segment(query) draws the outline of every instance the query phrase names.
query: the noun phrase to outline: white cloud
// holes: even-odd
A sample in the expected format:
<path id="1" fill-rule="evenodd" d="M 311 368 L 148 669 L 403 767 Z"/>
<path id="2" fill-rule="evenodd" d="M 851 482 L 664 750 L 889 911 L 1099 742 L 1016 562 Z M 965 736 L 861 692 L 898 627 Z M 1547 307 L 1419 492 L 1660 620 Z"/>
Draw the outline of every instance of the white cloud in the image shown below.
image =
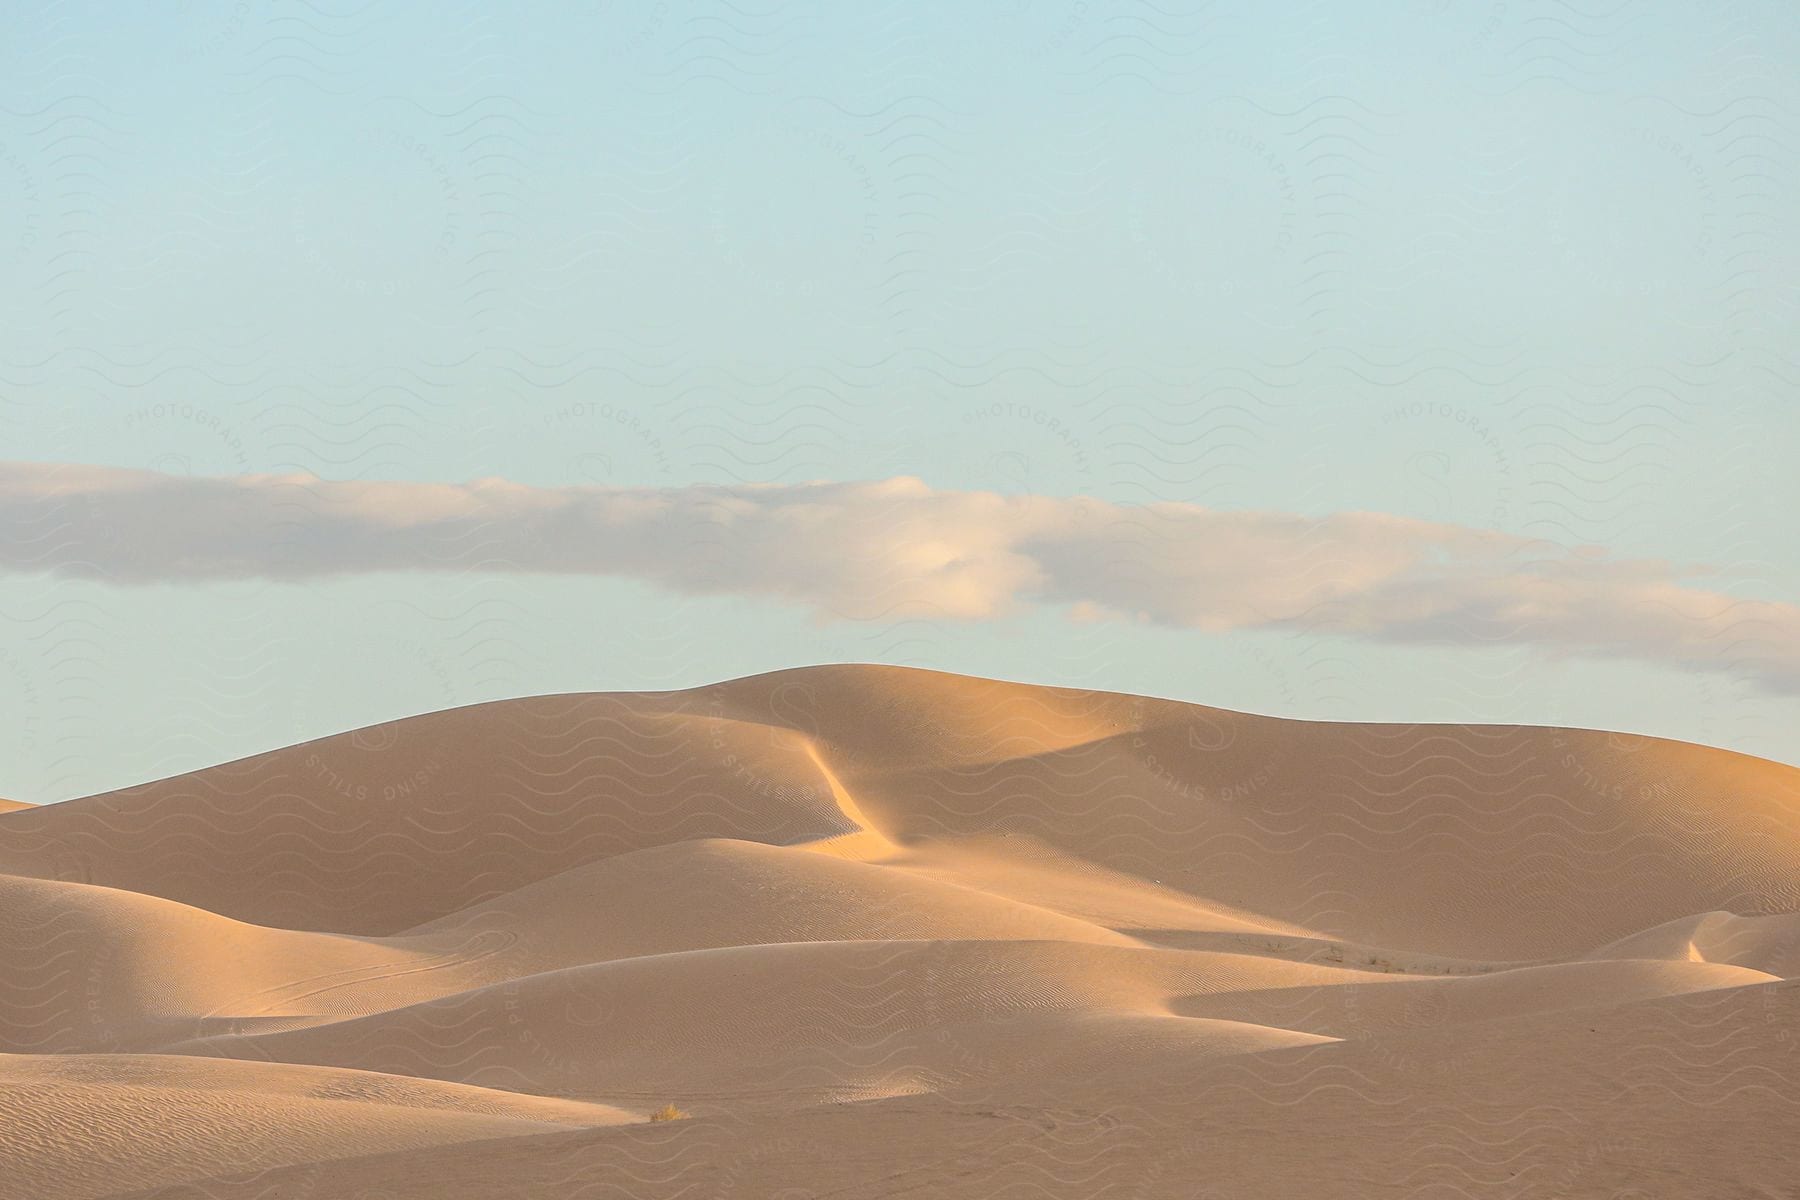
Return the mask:
<path id="1" fill-rule="evenodd" d="M 1373 513 L 1343 513 L 1320 519 L 1273 512 L 1221 512 L 1184 504 L 1125 506 L 1088 499 L 936 491 L 917 480 L 778 486 L 647 488 L 535 488 L 493 479 L 464 484 L 327 482 L 307 476 L 180 477 L 88 466 L 0 463 L 0 569 L 58 572 L 121 583 L 256 578 L 287 580 L 384 571 L 540 572 L 630 577 L 687 593 L 765 596 L 806 607 L 824 619 L 921 617 L 968 621 L 993 618 L 1037 602 L 1063 605 L 1082 620 L 1126 617 L 1203 630 L 1302 629 L 1397 643 L 1454 645 L 1531 644 L 1547 650 L 1738 673 L 1779 691 L 1800 692 L 1800 606 L 1738 599 L 1696 585 L 1700 572 L 1485 531 Z"/>

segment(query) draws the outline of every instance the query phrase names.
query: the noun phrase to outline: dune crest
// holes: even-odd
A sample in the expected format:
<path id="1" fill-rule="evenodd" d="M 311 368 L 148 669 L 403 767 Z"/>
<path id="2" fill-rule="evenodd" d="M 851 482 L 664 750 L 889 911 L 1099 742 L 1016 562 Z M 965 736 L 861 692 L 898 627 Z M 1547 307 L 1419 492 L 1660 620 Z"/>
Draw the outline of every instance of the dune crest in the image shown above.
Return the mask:
<path id="1" fill-rule="evenodd" d="M 680 692 L 547 695 L 416 716 L 65 804 L 0 806 L 0 1090 L 25 1118 L 0 1125 L 0 1174 L 45 1200 L 353 1195 L 466 1198 L 571 1193 L 601 1181 L 637 1197 L 771 1193 L 991 1197 L 1021 1177 L 1049 1196 L 1191 1197 L 1202 1180 L 1220 1194 L 1390 1195 L 1451 1179 L 1469 1195 L 1730 1195 L 1737 1166 L 1800 1134 L 1800 1092 L 1790 1071 L 1800 997 L 1800 770 L 1716 749 L 1593 731 L 1503 726 L 1339 724 L 1283 720 L 1140 697 L 850 664 L 790 670 Z M 647 1120 L 672 1103 L 685 1119 Z"/>

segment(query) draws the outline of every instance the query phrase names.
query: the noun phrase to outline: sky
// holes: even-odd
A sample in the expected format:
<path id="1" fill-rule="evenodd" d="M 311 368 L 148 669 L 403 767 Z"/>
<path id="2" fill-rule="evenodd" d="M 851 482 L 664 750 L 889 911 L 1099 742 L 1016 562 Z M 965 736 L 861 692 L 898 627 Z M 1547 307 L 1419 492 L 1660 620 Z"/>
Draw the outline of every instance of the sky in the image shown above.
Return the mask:
<path id="1" fill-rule="evenodd" d="M 1800 763 L 1800 411 L 1799 10 L 1786 2 L 1101 3 L 710 4 L 18 3 L 0 15 L 0 795 L 42 803 L 124 786 L 381 720 L 509 695 L 682 687 L 809 662 L 876 661 L 1180 699 L 1308 719 L 1553 723 L 1653 733 Z"/>

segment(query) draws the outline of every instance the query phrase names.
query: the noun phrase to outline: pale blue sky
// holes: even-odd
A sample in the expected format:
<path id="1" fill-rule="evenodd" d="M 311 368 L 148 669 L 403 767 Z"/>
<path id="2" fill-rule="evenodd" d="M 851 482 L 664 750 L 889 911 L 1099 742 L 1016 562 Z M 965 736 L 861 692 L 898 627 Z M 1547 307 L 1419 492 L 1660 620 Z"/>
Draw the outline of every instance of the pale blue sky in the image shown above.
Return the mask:
<path id="1" fill-rule="evenodd" d="M 1796 396 L 1800 12 L 1787 3 L 1024 4 L 41 4 L 26 0 L 0 13 L 0 458 L 146 468 L 178 475 L 303 471 L 338 480 L 507 478 L 542 487 L 920 478 L 934 487 L 1295 512 L 1379 511 L 1713 568 L 1709 589 L 1790 603 L 1800 591 Z M 873 660 L 1123 690 L 1307 718 L 1561 722 L 1638 730 L 1800 761 L 1800 704 L 1731 673 L 1551 656 L 1532 645 L 1418 645 L 1070 620 L 1047 608 L 971 625 L 913 619 L 827 623 L 767 597 L 693 598 L 619 578 L 389 573 L 318 582 L 111 585 L 40 574 L 0 574 L 0 794 L 48 801 L 172 773 L 373 720 L 510 694 L 689 685 L 807 661 Z"/>

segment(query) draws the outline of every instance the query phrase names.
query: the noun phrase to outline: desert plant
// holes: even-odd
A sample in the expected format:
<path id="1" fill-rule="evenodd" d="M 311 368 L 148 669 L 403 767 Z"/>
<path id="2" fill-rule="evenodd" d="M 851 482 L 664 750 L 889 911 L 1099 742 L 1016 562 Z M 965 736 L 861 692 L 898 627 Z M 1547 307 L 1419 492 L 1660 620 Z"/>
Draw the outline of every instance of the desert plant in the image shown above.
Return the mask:
<path id="1" fill-rule="evenodd" d="M 682 1110 L 673 1103 L 669 1103 L 650 1114 L 649 1120 L 653 1122 L 673 1121 L 687 1118 L 689 1114 Z"/>

